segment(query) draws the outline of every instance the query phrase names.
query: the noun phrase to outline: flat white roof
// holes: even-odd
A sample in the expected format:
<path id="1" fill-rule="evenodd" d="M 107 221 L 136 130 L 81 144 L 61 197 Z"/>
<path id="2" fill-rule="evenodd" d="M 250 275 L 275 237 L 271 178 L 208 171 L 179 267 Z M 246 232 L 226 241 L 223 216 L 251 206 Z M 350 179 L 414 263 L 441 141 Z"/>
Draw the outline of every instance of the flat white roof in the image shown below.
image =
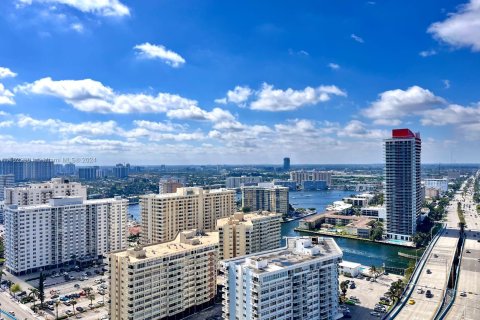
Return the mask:
<path id="1" fill-rule="evenodd" d="M 339 262 L 339 266 L 348 268 L 353 269 L 360 267 L 361 267 L 361 264 L 353 262 L 345 261 L 344 261 L 340 263 Z"/>

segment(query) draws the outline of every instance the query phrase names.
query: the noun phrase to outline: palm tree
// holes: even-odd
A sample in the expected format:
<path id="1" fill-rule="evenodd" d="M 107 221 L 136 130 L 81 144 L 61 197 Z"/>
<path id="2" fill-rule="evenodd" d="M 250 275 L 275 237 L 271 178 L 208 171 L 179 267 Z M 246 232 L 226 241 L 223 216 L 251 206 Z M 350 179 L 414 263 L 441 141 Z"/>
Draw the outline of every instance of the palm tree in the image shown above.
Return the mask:
<path id="1" fill-rule="evenodd" d="M 90 301 L 91 308 L 93 308 L 93 300 L 95 299 L 95 295 L 93 294 L 91 294 L 87 297 L 91 300 Z"/>
<path id="2" fill-rule="evenodd" d="M 58 311 L 60 303 L 61 302 L 57 300 L 56 302 L 55 300 L 56 315 L 56 320 L 60 319 L 59 318 L 58 315 Z"/>
<path id="3" fill-rule="evenodd" d="M 340 283 L 340 290 L 342 291 L 342 295 L 344 298 L 345 299 L 348 288 L 349 282 L 350 282 L 349 280 L 345 280 Z"/>
<path id="4" fill-rule="evenodd" d="M 77 305 L 77 301 L 76 300 L 72 300 L 71 303 L 74 315 L 75 315 L 75 310 L 76 312 L 75 307 L 76 303 Z"/>
<path id="5" fill-rule="evenodd" d="M 29 288 L 30 291 L 29 296 L 30 297 L 33 299 L 33 310 L 35 310 L 35 302 L 37 298 L 39 293 L 38 289 L 34 288 Z"/>

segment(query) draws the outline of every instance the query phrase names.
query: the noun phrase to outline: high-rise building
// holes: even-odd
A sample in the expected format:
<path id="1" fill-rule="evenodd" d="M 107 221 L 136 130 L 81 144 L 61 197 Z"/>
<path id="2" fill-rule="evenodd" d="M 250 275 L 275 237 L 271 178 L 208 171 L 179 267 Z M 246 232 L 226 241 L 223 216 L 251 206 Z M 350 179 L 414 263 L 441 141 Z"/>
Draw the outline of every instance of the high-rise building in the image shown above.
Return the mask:
<path id="1" fill-rule="evenodd" d="M 78 176 L 80 180 L 95 180 L 98 178 L 99 174 L 99 168 L 98 166 L 95 166 L 91 167 L 86 167 L 78 168 Z"/>
<path id="2" fill-rule="evenodd" d="M 55 173 L 54 164 L 53 160 L 49 159 L 16 159 L 12 158 L 10 159 L 6 159 L 0 160 L 0 174 L 14 174 L 15 181 L 40 180 L 48 180 L 52 178 Z"/>
<path id="3" fill-rule="evenodd" d="M 5 189 L 8 188 L 9 188 L 14 186 L 14 175 L 12 174 L 7 174 L 3 175 L 0 175 L 0 201 L 3 201 L 4 199 L 5 193 Z"/>
<path id="4" fill-rule="evenodd" d="M 299 185 L 301 185 L 303 181 L 318 181 L 322 180 L 326 182 L 326 183 L 329 188 L 332 184 L 332 172 L 328 171 L 308 170 L 300 170 L 296 171 L 291 171 L 290 174 L 290 180 L 296 181 L 295 182 Z"/>
<path id="5" fill-rule="evenodd" d="M 422 203 L 421 168 L 421 139 L 419 133 L 415 134 L 408 129 L 393 129 L 391 138 L 385 140 L 385 203 L 387 219 L 387 238 L 410 241 L 413 235 L 416 231 L 416 224 L 417 218 L 420 214 Z"/>
<path id="6" fill-rule="evenodd" d="M 258 212 L 245 214 L 240 211 L 227 218 L 217 220 L 217 229 L 219 232 L 220 245 L 219 243 L 219 259 L 228 259 L 253 253 L 275 249 L 280 246 L 281 234 L 281 215 L 265 211 L 261 212 Z"/>
<path id="7" fill-rule="evenodd" d="M 5 205 L 15 204 L 20 206 L 31 205 L 44 204 L 48 203 L 51 198 L 60 197 L 80 197 L 85 200 L 87 199 L 87 188 L 79 183 L 77 182 L 70 182 L 69 180 L 60 178 L 53 178 L 51 181 L 42 183 L 30 184 L 23 186 L 8 188 L 5 189 Z"/>
<path id="8" fill-rule="evenodd" d="M 64 265 L 69 263 L 73 260 L 79 263 L 96 260 L 108 252 L 125 248 L 127 244 L 127 216 L 128 200 L 118 197 L 110 199 L 85 200 L 80 197 L 66 197 L 62 198 L 51 198 L 47 204 L 27 205 L 28 206 L 9 205 L 4 207 L 5 225 L 5 249 L 6 267 L 12 274 L 22 274 Z"/>
<path id="9" fill-rule="evenodd" d="M 128 163 L 128 167 L 122 164 L 117 164 L 113 169 L 113 174 L 115 178 L 119 178 L 121 179 L 126 178 L 128 177 L 130 165 Z"/>
<path id="10" fill-rule="evenodd" d="M 287 171 L 290 170 L 290 159 L 289 157 L 285 157 L 283 160 L 283 170 Z"/>
<path id="11" fill-rule="evenodd" d="M 287 215 L 289 207 L 289 188 L 280 186 L 263 187 L 255 186 L 250 186 L 248 187 L 242 187 L 242 207 L 250 209 L 252 211 L 268 211 Z"/>
<path id="12" fill-rule="evenodd" d="M 229 320 L 306 319 L 315 319 L 330 320 L 337 319 L 342 316 L 338 311 L 339 292 L 338 287 L 338 266 L 342 259 L 342 252 L 333 239 L 329 238 L 309 237 L 287 238 L 287 246 L 266 252 L 222 261 L 220 281 L 224 286 L 223 291 L 223 319 Z"/>
<path id="13" fill-rule="evenodd" d="M 182 183 L 177 179 L 168 179 L 166 180 L 161 180 L 159 183 L 159 194 L 177 193 L 176 192 L 178 188 L 181 188 L 185 185 Z"/>
<path id="14" fill-rule="evenodd" d="M 226 188 L 230 189 L 239 188 L 245 185 L 250 185 L 259 183 L 263 181 L 263 178 L 260 176 L 242 176 L 240 177 L 227 177 L 225 182 L 226 184 Z"/>
<path id="15" fill-rule="evenodd" d="M 190 187 L 186 188 L 178 188 L 176 193 L 164 194 L 152 194 L 140 196 L 141 218 L 142 224 L 141 243 L 146 244 L 173 240 L 179 231 L 194 229 L 202 231 L 215 231 L 217 219 L 223 218 L 232 215 L 235 211 L 235 192 L 232 190 L 221 189 L 205 190 L 199 187 Z"/>
<path id="16" fill-rule="evenodd" d="M 198 233 L 194 230 L 180 232 L 173 241 L 141 247 L 132 248 L 125 251 L 111 253 L 110 258 L 110 320 L 181 319 L 213 304 L 217 290 L 216 276 L 217 272 L 218 232 Z"/>

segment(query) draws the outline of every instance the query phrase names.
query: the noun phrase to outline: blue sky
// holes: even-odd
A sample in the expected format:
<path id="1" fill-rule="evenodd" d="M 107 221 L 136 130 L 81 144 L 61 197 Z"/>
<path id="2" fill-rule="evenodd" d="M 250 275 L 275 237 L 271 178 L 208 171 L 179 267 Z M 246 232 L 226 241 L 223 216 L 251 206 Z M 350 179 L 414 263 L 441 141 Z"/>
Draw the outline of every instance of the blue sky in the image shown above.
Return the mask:
<path id="1" fill-rule="evenodd" d="M 478 162 L 480 154 L 480 59 L 480 0 L 448 1 L 255 1 L 37 0 L 5 0 L 0 3 L 0 157 L 96 157 L 99 164 L 112 164 L 120 161 L 138 164 L 221 164 L 280 163 L 283 156 L 290 156 L 293 163 L 382 163 L 382 141 L 395 127 L 408 127 L 423 134 L 423 162 Z"/>

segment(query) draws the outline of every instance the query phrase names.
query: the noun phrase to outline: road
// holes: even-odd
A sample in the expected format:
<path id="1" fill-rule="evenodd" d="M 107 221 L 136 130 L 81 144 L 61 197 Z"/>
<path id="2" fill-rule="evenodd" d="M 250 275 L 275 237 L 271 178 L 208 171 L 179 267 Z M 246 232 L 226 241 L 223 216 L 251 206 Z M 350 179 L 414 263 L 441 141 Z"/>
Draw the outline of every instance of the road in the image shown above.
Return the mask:
<path id="1" fill-rule="evenodd" d="M 448 284 L 450 271 L 453 263 L 455 251 L 459 240 L 460 232 L 458 226 L 459 221 L 457 213 L 457 201 L 461 201 L 462 197 L 458 192 L 447 208 L 447 214 L 446 229 L 440 237 L 427 258 L 425 265 L 410 298 L 416 302 L 412 305 L 407 303 L 401 310 L 395 319 L 406 320 L 414 320 L 433 319 L 441 305 Z M 426 290 L 430 290 L 434 296 L 428 299 L 425 294 Z"/>
<path id="2" fill-rule="evenodd" d="M 32 313 L 34 312 L 29 311 L 27 306 L 21 304 L 13 300 L 7 290 L 4 292 L 0 292 L 0 302 L 1 306 L 0 307 L 2 310 L 10 313 L 12 310 L 15 314 L 15 318 L 19 320 L 29 319 L 39 319 Z M 8 319 L 5 315 L 1 314 L 3 318 Z"/>
<path id="3" fill-rule="evenodd" d="M 448 313 L 446 319 L 451 320 L 469 319 L 473 320 L 480 319 L 480 228 L 480 217 L 476 210 L 476 205 L 473 201 L 473 186 L 465 193 L 464 210 L 464 214 L 467 226 L 466 231 L 466 237 L 462 257 L 455 301 Z M 463 296 L 462 292 L 466 294 Z"/>

